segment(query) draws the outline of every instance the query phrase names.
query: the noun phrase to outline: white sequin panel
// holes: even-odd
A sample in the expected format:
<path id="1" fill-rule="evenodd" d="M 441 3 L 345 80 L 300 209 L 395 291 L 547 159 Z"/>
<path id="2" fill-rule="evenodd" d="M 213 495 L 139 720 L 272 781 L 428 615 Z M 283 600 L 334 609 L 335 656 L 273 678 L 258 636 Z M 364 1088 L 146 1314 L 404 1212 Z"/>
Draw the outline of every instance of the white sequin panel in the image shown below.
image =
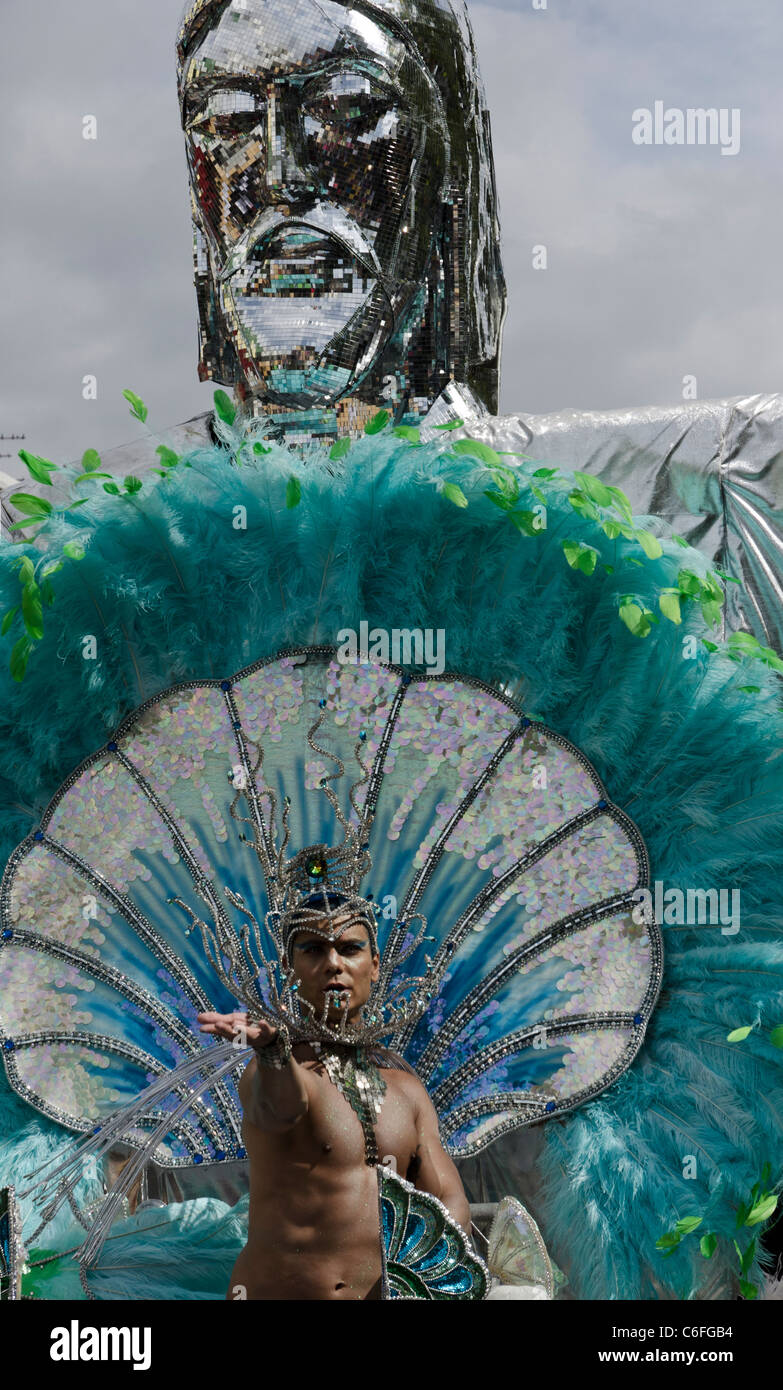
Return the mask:
<path id="1" fill-rule="evenodd" d="M 511 954 L 552 924 L 576 911 L 634 890 L 637 885 L 639 872 L 635 853 L 624 829 L 616 822 L 607 816 L 589 824 L 551 848 L 549 852 L 518 877 L 475 924 L 473 930 L 480 933 L 490 928 L 494 917 L 508 904 L 514 903 L 513 929 L 503 947 L 504 954 Z M 480 867 L 489 868 L 489 855 L 480 858 Z M 523 843 L 519 848 L 520 856 L 526 850 Z M 499 877 L 499 865 L 492 871 Z"/>
<path id="2" fill-rule="evenodd" d="M 0 999 L 2 1003 L 2 1020 L 4 1031 L 11 1036 L 48 1029 L 74 1030 L 93 1021 L 85 996 L 95 989 L 95 981 L 85 976 L 74 966 L 46 957 L 43 953 L 10 947 L 0 951 Z"/>
<path id="3" fill-rule="evenodd" d="M 121 750 L 149 782 L 166 808 L 185 830 L 183 808 L 195 799 L 206 814 L 218 841 L 226 842 L 228 830 L 208 775 L 211 766 L 213 783 L 219 784 L 223 804 L 227 799 L 227 774 L 237 761 L 236 750 L 222 691 L 211 688 L 202 688 L 169 695 L 144 713 L 121 743 Z M 218 783 L 215 768 L 217 758 L 222 783 Z"/>
<path id="4" fill-rule="evenodd" d="M 531 1089 L 530 1095 L 548 1097 L 551 1093 L 553 1099 L 566 1099 L 585 1089 L 605 1080 L 607 1074 L 617 1063 L 626 1049 L 630 1034 L 624 1029 L 606 1029 L 577 1034 L 567 1038 L 557 1037 L 553 1039 L 555 1045 L 567 1044 L 568 1052 L 564 1065 L 549 1078 L 545 1086 Z"/>
<path id="5" fill-rule="evenodd" d="M 644 926 L 635 924 L 630 914 L 603 919 L 564 939 L 552 950 L 551 956 L 564 962 L 564 973 L 556 986 L 563 994 L 563 1001 L 541 1015 L 544 1022 L 586 1012 L 610 1011 L 635 1012 L 643 1003 L 652 970 L 652 951 L 650 939 Z"/>
<path id="6" fill-rule="evenodd" d="M 106 939 L 105 932 L 111 925 L 111 918 L 87 882 L 41 845 L 33 848 L 17 866 L 8 897 L 9 922 L 11 926 L 38 932 L 59 943 L 97 957 Z"/>
<path id="7" fill-rule="evenodd" d="M 574 817 L 595 806 L 599 796 L 595 783 L 575 755 L 531 730 L 507 757 L 484 791 L 467 811 L 447 842 L 448 849 L 470 860 L 479 855 L 479 868 L 492 870 L 496 878 L 512 866 L 525 852 L 543 841 Z M 438 816 L 447 815 L 450 808 L 438 806 Z"/>
<path id="8" fill-rule="evenodd" d="M 123 890 L 137 878 L 150 880 L 150 872 L 133 852 L 141 847 L 150 855 L 160 853 L 173 865 L 180 861 L 165 825 L 131 776 L 112 754 L 108 754 L 87 769 L 61 800 L 47 829 L 48 834 L 94 867 L 115 887 Z"/>
<path id="9" fill-rule="evenodd" d="M 332 726 L 342 732 L 342 741 L 346 747 L 355 748 L 363 731 L 366 735 L 359 753 L 367 769 L 371 768 L 387 723 L 393 701 L 399 687 L 399 677 L 392 672 L 364 663 L 342 665 L 332 661 L 325 673 L 324 695 L 327 715 L 323 730 L 326 735 Z M 359 807 L 363 806 L 367 791 L 367 784 L 356 789 L 356 800 Z M 352 762 L 350 766 L 351 781 L 361 776 L 358 764 Z"/>
<path id="10" fill-rule="evenodd" d="M 495 698 L 457 682 L 433 682 L 412 687 L 404 702 L 401 715 L 392 738 L 386 769 L 410 767 L 411 777 L 406 782 L 406 790 L 389 825 L 388 838 L 393 841 L 399 839 L 417 799 L 434 778 L 447 780 L 450 792 L 437 806 L 438 819 L 419 848 L 414 863 L 418 868 L 442 832 L 444 824 L 457 808 L 508 734 L 518 722 L 517 716 Z"/>
<path id="11" fill-rule="evenodd" d="M 304 666 L 294 658 L 283 658 L 245 677 L 234 685 L 233 693 L 245 736 L 251 741 L 277 743 L 282 739 L 284 725 L 298 723 L 301 717 L 304 698 Z"/>
<path id="12" fill-rule="evenodd" d="M 111 1059 L 99 1052 L 76 1046 L 51 1044 L 44 1046 L 20 1050 L 15 1056 L 20 1079 L 52 1106 L 76 1118 L 96 1117 L 102 1106 L 122 1100 L 122 1093 L 104 1083 L 96 1074 L 96 1068 L 107 1069 L 111 1064 Z"/>

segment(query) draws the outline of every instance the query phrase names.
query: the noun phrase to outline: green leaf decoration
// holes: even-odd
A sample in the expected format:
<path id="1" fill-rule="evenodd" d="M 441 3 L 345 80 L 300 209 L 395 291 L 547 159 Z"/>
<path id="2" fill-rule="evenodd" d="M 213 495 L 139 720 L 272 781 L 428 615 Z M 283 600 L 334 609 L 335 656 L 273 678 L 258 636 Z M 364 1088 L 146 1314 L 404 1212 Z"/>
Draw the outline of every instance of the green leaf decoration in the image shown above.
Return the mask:
<path id="1" fill-rule="evenodd" d="M 102 485 L 105 492 L 111 495 L 120 495 L 120 488 L 115 482 L 109 482 Z"/>
<path id="2" fill-rule="evenodd" d="M 129 403 L 131 407 L 130 414 L 143 423 L 146 422 L 148 415 L 148 409 L 142 400 L 133 392 L 129 390 L 124 390 L 122 394 Z"/>
<path id="3" fill-rule="evenodd" d="M 180 462 L 180 456 L 173 450 L 165 445 L 161 445 L 156 449 L 156 453 L 160 459 L 162 466 L 166 469 L 174 467 Z"/>
<path id="4" fill-rule="evenodd" d="M 699 1216 L 691 1216 L 682 1219 L 677 1222 L 674 1229 L 682 1235 L 686 1235 L 690 1234 L 702 1224 L 704 1218 Z"/>
<path id="5" fill-rule="evenodd" d="M 539 468 L 531 475 L 535 478 L 539 478 L 549 480 L 557 476 L 559 470 L 556 468 Z"/>
<path id="6" fill-rule="evenodd" d="M 754 1259 L 756 1250 L 757 1237 L 754 1236 L 745 1251 L 740 1260 L 740 1271 L 742 1275 L 746 1275 L 750 1269 Z"/>
<path id="7" fill-rule="evenodd" d="M 703 638 L 701 640 L 706 649 L 711 653 L 718 651 L 718 646 L 714 643 L 707 639 Z"/>
<path id="8" fill-rule="evenodd" d="M 459 508 L 468 508 L 468 500 L 461 488 L 456 483 L 447 482 L 443 485 L 442 492 L 443 496 Z"/>
<path id="9" fill-rule="evenodd" d="M 700 1252 L 705 1259 L 711 1258 L 714 1253 L 717 1246 L 717 1235 L 713 1232 L 702 1237 L 700 1241 Z"/>
<path id="10" fill-rule="evenodd" d="M 420 429 L 412 426 L 403 426 L 395 427 L 393 433 L 396 437 L 407 441 L 413 444 L 420 444 Z"/>
<path id="11" fill-rule="evenodd" d="M 619 615 L 622 621 L 632 634 L 640 638 L 646 638 L 651 630 L 651 620 L 652 614 L 635 602 L 621 604 L 619 611 Z"/>
<path id="12" fill-rule="evenodd" d="M 388 410 L 379 410 L 365 426 L 365 434 L 369 436 L 373 436 L 382 432 L 391 419 L 391 412 Z"/>
<path id="13" fill-rule="evenodd" d="M 661 1249 L 675 1249 L 680 1243 L 682 1238 L 680 1233 L 675 1229 L 666 1233 L 655 1242 L 656 1248 Z"/>
<path id="14" fill-rule="evenodd" d="M 40 588 L 42 601 L 49 607 L 53 604 L 55 595 L 54 588 L 50 579 L 47 578 L 42 581 Z"/>
<path id="15" fill-rule="evenodd" d="M 715 573 L 726 583 L 731 583 L 739 586 L 740 581 L 722 570 L 716 568 Z"/>
<path id="16" fill-rule="evenodd" d="M 778 1197 L 774 1194 L 765 1194 L 763 1198 L 753 1206 L 744 1223 L 747 1226 L 755 1225 L 768 1220 L 774 1213 L 777 1208 L 778 1202 Z"/>
<path id="17" fill-rule="evenodd" d="M 663 593 L 659 599 L 659 606 L 663 616 L 676 625 L 680 625 L 682 620 L 680 605 L 680 596 L 678 591 L 671 590 Z"/>
<path id="18" fill-rule="evenodd" d="M 291 510 L 300 504 L 302 493 L 300 481 L 295 475 L 291 475 L 288 481 L 286 491 L 286 507 Z"/>
<path id="19" fill-rule="evenodd" d="M 79 543 L 75 541 L 69 541 L 64 544 L 63 549 L 63 554 L 70 559 L 77 561 L 83 559 L 85 552 L 84 547 Z"/>
<path id="20" fill-rule="evenodd" d="M 727 1035 L 727 1042 L 737 1042 L 744 1041 L 753 1031 L 753 1025 L 737 1028 Z"/>
<path id="21" fill-rule="evenodd" d="M 608 488 L 611 495 L 615 510 L 621 515 L 628 526 L 632 528 L 633 518 L 633 511 L 630 501 L 623 491 L 613 486 Z"/>
<path id="22" fill-rule="evenodd" d="M 656 559 L 661 557 L 663 553 L 661 544 L 657 537 L 645 530 L 637 530 L 636 537 L 645 553 L 649 559 Z"/>
<path id="23" fill-rule="evenodd" d="M 52 486 L 50 473 L 57 470 L 57 465 L 47 459 L 31 454 L 26 450 L 19 450 L 19 455 L 33 478 L 37 481 L 46 485 Z"/>
<path id="24" fill-rule="evenodd" d="M 566 559 L 570 567 L 587 575 L 593 575 L 600 555 L 596 549 L 581 542 L 566 540 L 561 544 Z"/>
<path id="25" fill-rule="evenodd" d="M 451 432 L 464 427 L 464 421 L 461 419 L 457 419 L 440 425 L 434 426 L 434 429 L 440 432 Z"/>
<path id="26" fill-rule="evenodd" d="M 744 1279 L 740 1280 L 740 1291 L 743 1297 L 749 1301 L 757 1299 L 758 1293 L 755 1285 Z"/>
<path id="27" fill-rule="evenodd" d="M 334 461 L 338 461 L 344 458 L 348 453 L 351 448 L 352 442 L 350 437 L 346 436 L 335 442 L 330 451 L 329 458 Z"/>
<path id="28" fill-rule="evenodd" d="M 769 1039 L 773 1046 L 777 1048 L 783 1048 L 783 1024 L 773 1029 L 769 1035 Z"/>
<path id="29" fill-rule="evenodd" d="M 43 636 L 43 614 L 41 597 L 39 588 L 36 582 L 32 581 L 26 584 L 22 592 L 22 614 L 26 630 L 29 636 L 36 640 L 40 640 Z"/>
<path id="30" fill-rule="evenodd" d="M 0 635 L 5 637 L 13 623 L 16 616 L 19 612 L 19 605 L 7 611 L 3 618 L 2 625 L 0 628 Z"/>
<path id="31" fill-rule="evenodd" d="M 698 575 L 691 571 L 683 569 L 679 571 L 677 582 L 681 594 L 691 597 L 695 597 L 701 594 L 702 590 L 702 582 Z"/>
<path id="32" fill-rule="evenodd" d="M 689 548 L 689 542 L 681 536 L 677 534 L 673 534 L 671 538 L 676 543 L 683 548 Z"/>
<path id="33" fill-rule="evenodd" d="M 487 498 L 495 505 L 505 512 L 511 512 L 516 502 L 507 497 L 492 490 L 485 490 L 483 495 Z"/>
<path id="34" fill-rule="evenodd" d="M 573 489 L 569 495 L 568 499 L 570 504 L 578 514 L 590 520 L 599 520 L 599 515 L 598 509 L 594 504 L 581 489 Z M 621 528 L 618 526 L 618 533 Z"/>
<path id="35" fill-rule="evenodd" d="M 13 567 L 19 569 L 19 579 L 21 584 L 25 584 L 35 579 L 35 570 L 34 565 L 29 556 L 23 555 L 13 561 Z"/>
<path id="36" fill-rule="evenodd" d="M 214 392 L 213 397 L 215 412 L 219 419 L 220 419 L 229 426 L 233 426 L 237 413 L 237 407 L 235 403 L 227 393 L 223 389 L 219 389 Z"/>
<path id="37" fill-rule="evenodd" d="M 133 475 L 127 475 L 124 480 L 124 489 L 126 494 L 134 495 L 142 489 L 143 485 L 142 480 Z"/>
<path id="38" fill-rule="evenodd" d="M 719 626 L 722 609 L 722 604 L 713 600 L 709 600 L 701 604 L 701 610 L 705 621 L 715 629 Z"/>
<path id="39" fill-rule="evenodd" d="M 527 510 L 509 511 L 509 519 L 524 536 L 533 538 L 540 535 L 545 528 L 540 523 L 540 518 L 536 513 Z"/>
<path id="40" fill-rule="evenodd" d="M 473 457 L 492 468 L 500 468 L 506 472 L 510 471 L 502 463 L 501 457 L 494 449 L 480 441 L 468 438 L 450 444 L 450 451 L 453 455 Z"/>
<path id="41" fill-rule="evenodd" d="M 9 499 L 14 506 L 26 516 L 40 518 L 48 516 L 53 510 L 52 503 L 31 494 L 21 493 L 14 493 Z"/>
<path id="42" fill-rule="evenodd" d="M 617 521 L 607 520 L 601 523 L 604 532 L 610 540 L 614 540 L 618 538 L 621 532 L 621 526 Z"/>
<path id="43" fill-rule="evenodd" d="M 74 481 L 76 483 L 88 480 L 94 479 L 111 478 L 113 475 L 103 472 L 90 470 L 92 471 L 85 472 L 77 476 Z"/>
<path id="44" fill-rule="evenodd" d="M 82 457 L 81 464 L 82 469 L 86 473 L 92 472 L 99 468 L 101 464 L 101 459 L 98 453 L 93 447 L 86 450 Z"/>
<path id="45" fill-rule="evenodd" d="M 578 481 L 583 492 L 591 501 L 601 507 L 607 508 L 613 506 L 619 490 L 612 489 L 595 476 L 575 471 L 574 476 Z"/>
<path id="46" fill-rule="evenodd" d="M 752 694 L 757 694 L 761 692 L 761 687 L 757 686 L 749 685 L 738 687 L 738 689 L 740 692 Z"/>
<path id="47" fill-rule="evenodd" d="M 24 678 L 29 657 L 32 650 L 32 642 L 29 636 L 23 635 L 16 643 L 11 653 L 10 662 L 10 669 L 12 677 L 19 684 Z"/>
<path id="48" fill-rule="evenodd" d="M 266 455 L 272 452 L 271 447 L 265 445 L 259 441 L 256 441 L 251 448 L 254 455 L 259 456 Z"/>
<path id="49" fill-rule="evenodd" d="M 519 476 L 512 470 L 503 466 L 490 469 L 491 476 L 497 489 L 503 497 L 515 505 L 519 497 L 520 493 Z"/>

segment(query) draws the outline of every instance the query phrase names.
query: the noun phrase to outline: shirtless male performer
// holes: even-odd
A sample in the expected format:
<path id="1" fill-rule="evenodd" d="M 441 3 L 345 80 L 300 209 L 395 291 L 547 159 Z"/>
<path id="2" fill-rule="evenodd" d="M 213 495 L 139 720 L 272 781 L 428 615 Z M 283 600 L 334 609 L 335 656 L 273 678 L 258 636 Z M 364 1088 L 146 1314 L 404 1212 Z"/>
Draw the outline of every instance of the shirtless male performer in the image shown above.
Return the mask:
<path id="1" fill-rule="evenodd" d="M 243 1141 L 250 1161 L 250 1199 L 247 1242 L 234 1267 L 226 1299 L 273 1300 L 379 1299 L 382 1293 L 378 1189 L 375 1168 L 367 1165 L 362 1127 L 350 1104 L 331 1081 L 314 1045 L 296 1042 L 290 1059 L 279 1070 L 250 1060 L 240 1080 L 239 1093 L 243 1108 Z M 470 1210 L 456 1167 L 441 1146 L 436 1112 L 421 1082 L 413 1073 L 397 1069 L 391 1053 L 382 1073 L 387 1089 L 375 1131 L 379 1157 L 421 1190 L 438 1197 L 458 1224 L 470 1232 Z M 350 1024 L 358 1020 L 380 966 L 365 922 L 348 914 L 323 922 L 331 937 L 319 933 L 318 924 L 295 935 L 290 943 L 291 966 L 298 980 L 300 997 L 313 1004 L 320 1016 L 327 995 L 332 995 L 327 1021 L 336 1025 L 346 1005 Z M 228 1040 L 241 1035 L 260 1057 L 265 1048 L 276 1046 L 277 1030 L 265 1022 L 248 1025 L 246 1013 L 219 1014 L 211 1012 L 198 1015 L 202 1031 Z"/>

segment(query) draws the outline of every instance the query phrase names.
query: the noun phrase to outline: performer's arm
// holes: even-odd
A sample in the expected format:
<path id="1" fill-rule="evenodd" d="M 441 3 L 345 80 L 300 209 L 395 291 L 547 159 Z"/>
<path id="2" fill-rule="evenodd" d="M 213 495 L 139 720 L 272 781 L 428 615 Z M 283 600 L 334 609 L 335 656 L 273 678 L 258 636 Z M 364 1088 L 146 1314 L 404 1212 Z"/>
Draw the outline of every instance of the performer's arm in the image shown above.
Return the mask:
<path id="1" fill-rule="evenodd" d="M 414 1185 L 418 1190 L 428 1192 L 439 1199 L 447 1209 L 455 1222 L 469 1235 L 471 1231 L 470 1209 L 457 1168 L 444 1149 L 440 1138 L 437 1113 L 423 1086 L 419 1083 L 415 1089 L 418 1143 Z"/>
<path id="2" fill-rule="evenodd" d="M 269 1132 L 283 1132 L 293 1127 L 308 1110 L 308 1100 L 304 1070 L 291 1055 L 281 1067 L 266 1065 L 266 1058 L 278 1048 L 278 1030 L 264 1022 L 248 1024 L 246 1013 L 225 1014 L 205 1013 L 198 1016 L 202 1031 L 231 1040 L 238 1037 L 257 1052 L 243 1072 L 238 1089 L 245 1119 L 260 1129 Z"/>

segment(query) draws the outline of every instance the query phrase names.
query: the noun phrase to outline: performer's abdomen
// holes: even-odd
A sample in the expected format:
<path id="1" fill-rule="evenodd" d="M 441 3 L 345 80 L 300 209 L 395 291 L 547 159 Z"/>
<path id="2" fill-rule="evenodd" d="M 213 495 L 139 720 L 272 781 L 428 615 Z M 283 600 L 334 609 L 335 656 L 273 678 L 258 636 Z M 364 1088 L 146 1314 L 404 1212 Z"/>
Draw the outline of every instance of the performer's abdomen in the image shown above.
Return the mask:
<path id="1" fill-rule="evenodd" d="M 226 1298 L 230 1300 L 361 1300 L 380 1296 L 381 1260 L 377 1178 L 375 1169 L 363 1164 L 349 1170 L 303 1173 L 298 1164 L 286 1173 L 285 1192 L 280 1187 L 268 1195 L 251 1197 L 248 1242 L 234 1266 Z"/>

